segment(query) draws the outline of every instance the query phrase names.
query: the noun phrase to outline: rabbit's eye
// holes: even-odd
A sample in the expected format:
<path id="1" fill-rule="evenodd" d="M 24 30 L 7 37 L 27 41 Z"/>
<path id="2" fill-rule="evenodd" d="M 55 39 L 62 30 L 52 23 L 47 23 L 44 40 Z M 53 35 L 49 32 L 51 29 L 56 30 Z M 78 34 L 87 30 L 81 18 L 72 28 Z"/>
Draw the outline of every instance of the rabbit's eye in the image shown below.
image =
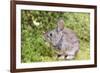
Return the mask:
<path id="1" fill-rule="evenodd" d="M 52 33 L 50 33 L 50 36 L 52 36 Z"/>

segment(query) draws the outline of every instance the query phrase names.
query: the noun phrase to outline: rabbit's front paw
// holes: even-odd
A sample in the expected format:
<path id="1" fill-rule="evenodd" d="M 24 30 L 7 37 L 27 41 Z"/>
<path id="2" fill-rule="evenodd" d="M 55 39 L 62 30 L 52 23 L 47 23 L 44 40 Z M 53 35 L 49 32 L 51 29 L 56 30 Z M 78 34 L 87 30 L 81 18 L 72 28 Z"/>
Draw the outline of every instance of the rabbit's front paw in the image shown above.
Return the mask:
<path id="1" fill-rule="evenodd" d="M 74 57 L 72 54 L 71 56 L 68 56 L 64 59 L 68 60 L 70 60 L 74 59 Z"/>
<path id="2" fill-rule="evenodd" d="M 58 58 L 59 60 L 63 60 L 64 58 L 63 54 L 62 56 L 59 56 Z"/>

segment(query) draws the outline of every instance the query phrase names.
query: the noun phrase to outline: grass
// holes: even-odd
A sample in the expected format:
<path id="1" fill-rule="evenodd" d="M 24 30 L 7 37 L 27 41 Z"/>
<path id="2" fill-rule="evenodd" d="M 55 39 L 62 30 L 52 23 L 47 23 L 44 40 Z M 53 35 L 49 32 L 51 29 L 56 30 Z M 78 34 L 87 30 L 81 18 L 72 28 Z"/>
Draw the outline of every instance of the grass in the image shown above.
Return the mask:
<path id="1" fill-rule="evenodd" d="M 76 34 L 77 34 L 80 41 L 80 49 L 75 58 L 75 60 L 89 60 L 90 58 L 90 28 L 89 30 L 90 26 L 90 20 L 89 22 L 90 18 L 90 17 L 89 13 L 85 13 L 69 12 L 57 12 L 41 11 L 24 10 L 22 10 L 21 13 L 21 62 L 27 63 L 34 62 L 42 62 L 55 61 L 59 61 L 56 59 L 55 52 L 52 47 L 52 46 L 48 45 L 50 44 L 45 43 L 43 35 L 43 31 L 44 32 L 54 29 L 56 26 L 56 22 L 59 17 L 65 18 L 64 19 L 65 23 L 65 27 L 68 28 L 69 28 L 76 32 Z"/>
<path id="2" fill-rule="evenodd" d="M 90 50 L 89 43 L 84 41 L 81 41 L 80 44 L 80 49 L 78 53 L 77 54 L 76 58 L 74 59 L 79 60 L 89 60 L 90 58 Z"/>

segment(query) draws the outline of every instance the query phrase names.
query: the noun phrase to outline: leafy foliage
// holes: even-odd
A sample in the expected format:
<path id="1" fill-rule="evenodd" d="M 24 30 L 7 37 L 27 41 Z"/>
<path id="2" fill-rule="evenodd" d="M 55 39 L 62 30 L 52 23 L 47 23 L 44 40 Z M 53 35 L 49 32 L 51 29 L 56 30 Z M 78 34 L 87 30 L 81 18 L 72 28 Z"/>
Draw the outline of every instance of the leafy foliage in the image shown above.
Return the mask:
<path id="1" fill-rule="evenodd" d="M 84 13 L 80 12 L 82 13 L 76 12 L 64 12 L 44 11 L 22 10 L 21 13 L 21 61 L 25 63 L 28 62 L 37 62 L 44 61 L 42 62 L 47 61 L 56 61 L 55 52 L 52 47 L 48 44 L 46 44 L 44 40 L 43 33 L 44 32 L 54 29 L 56 27 L 56 23 L 59 18 L 63 18 L 65 22 L 65 27 L 68 28 L 69 28 L 76 32 L 80 40 L 80 50 L 77 55 L 75 59 L 78 60 L 82 60 L 91 58 L 90 57 L 89 53 L 90 51 L 89 47 L 90 48 L 89 44 L 90 38 L 90 31 L 89 27 L 90 29 L 89 23 L 90 25 L 90 17 L 89 13 Z"/>

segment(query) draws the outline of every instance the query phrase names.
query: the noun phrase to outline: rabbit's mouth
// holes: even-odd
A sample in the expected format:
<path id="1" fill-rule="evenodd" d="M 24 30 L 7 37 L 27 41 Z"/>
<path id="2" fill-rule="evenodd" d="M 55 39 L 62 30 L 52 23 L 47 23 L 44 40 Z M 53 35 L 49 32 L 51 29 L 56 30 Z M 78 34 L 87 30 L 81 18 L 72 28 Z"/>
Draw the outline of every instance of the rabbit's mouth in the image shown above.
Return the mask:
<path id="1" fill-rule="evenodd" d="M 59 46 L 57 45 L 53 45 L 54 48 L 58 50 L 61 50 Z"/>

